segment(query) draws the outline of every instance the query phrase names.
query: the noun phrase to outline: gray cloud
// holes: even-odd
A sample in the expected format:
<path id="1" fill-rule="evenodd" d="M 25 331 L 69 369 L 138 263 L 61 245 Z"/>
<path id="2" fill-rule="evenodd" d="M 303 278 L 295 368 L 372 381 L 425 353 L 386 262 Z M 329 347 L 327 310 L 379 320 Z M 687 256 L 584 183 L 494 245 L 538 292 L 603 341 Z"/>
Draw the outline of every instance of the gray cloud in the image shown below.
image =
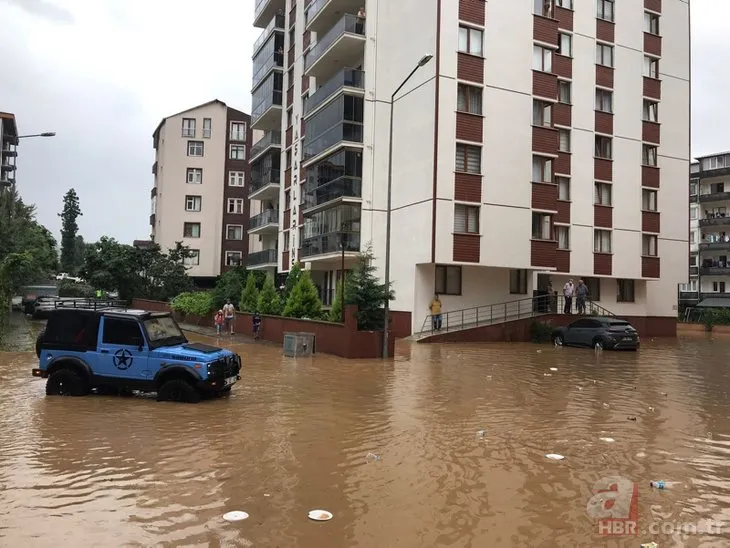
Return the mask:
<path id="1" fill-rule="evenodd" d="M 61 7 L 46 0 L 0 0 L 2 2 L 16 6 L 33 15 L 59 23 L 72 24 L 76 21 L 71 12 Z"/>

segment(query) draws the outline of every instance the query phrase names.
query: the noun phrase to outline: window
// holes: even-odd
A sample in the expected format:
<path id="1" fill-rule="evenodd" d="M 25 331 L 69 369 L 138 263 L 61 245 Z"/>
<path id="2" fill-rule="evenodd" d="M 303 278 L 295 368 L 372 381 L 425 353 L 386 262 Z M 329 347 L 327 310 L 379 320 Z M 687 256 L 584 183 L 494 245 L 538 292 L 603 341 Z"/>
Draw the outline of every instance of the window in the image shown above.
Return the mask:
<path id="1" fill-rule="evenodd" d="M 711 170 L 724 168 L 726 165 L 726 156 L 722 155 L 723 156 L 714 156 L 709 158 L 705 158 L 701 160 L 701 166 L 702 170 Z M 727 162 L 729 166 L 730 162 Z"/>
<path id="2" fill-rule="evenodd" d="M 196 120 L 189 118 L 182 118 L 182 137 L 189 137 L 194 138 L 196 133 Z"/>
<path id="3" fill-rule="evenodd" d="M 571 82 L 562 80 L 558 81 L 558 101 L 561 103 L 568 104 L 572 104 L 572 89 Z"/>
<path id="4" fill-rule="evenodd" d="M 532 213 L 532 238 L 539 240 L 552 240 L 552 216 L 548 214 L 538 213 Z"/>
<path id="5" fill-rule="evenodd" d="M 227 204 L 227 212 L 230 214 L 244 214 L 244 200 L 240 198 L 229 198 Z"/>
<path id="6" fill-rule="evenodd" d="M 644 32 L 656 35 L 660 35 L 659 26 L 659 15 L 654 13 L 645 12 L 644 17 Z"/>
<path id="7" fill-rule="evenodd" d="M 613 46 L 608 45 L 600 43 L 596 45 L 596 64 L 610 68 L 613 67 Z"/>
<path id="8" fill-rule="evenodd" d="M 597 135 L 595 138 L 595 157 L 603 159 L 612 159 L 612 138 L 604 136 Z"/>
<path id="9" fill-rule="evenodd" d="M 533 51 L 533 70 L 545 72 L 552 72 L 552 50 L 539 46 L 534 46 Z"/>
<path id="10" fill-rule="evenodd" d="M 464 233 L 479 234 L 479 206 L 469 206 L 461 204 L 455 204 L 454 209 L 454 233 Z"/>
<path id="11" fill-rule="evenodd" d="M 435 294 L 440 295 L 461 295 L 462 270 L 460 266 L 452 266 L 436 265 L 435 270 Z"/>
<path id="12" fill-rule="evenodd" d="M 481 174 L 481 147 L 461 144 L 456 143 L 456 171 L 470 173 Z"/>
<path id="13" fill-rule="evenodd" d="M 527 271 L 522 269 L 518 270 L 509 270 L 510 288 L 510 294 L 527 294 Z"/>
<path id="14" fill-rule="evenodd" d="M 204 143 L 201 141 L 188 141 L 187 148 L 187 156 L 193 156 L 202 157 L 204 154 Z"/>
<path id="15" fill-rule="evenodd" d="M 596 182 L 594 186 L 594 204 L 598 205 L 607 206 L 612 206 L 612 184 L 602 183 Z"/>
<path id="16" fill-rule="evenodd" d="M 534 0 L 534 14 L 546 17 L 553 18 L 553 0 Z"/>
<path id="17" fill-rule="evenodd" d="M 198 223 L 184 222 L 183 238 L 200 238 L 201 232 L 201 225 L 202 224 Z"/>
<path id="18" fill-rule="evenodd" d="M 696 207 L 691 207 L 690 210 L 690 220 L 697 220 L 698 218 L 698 208 Z"/>
<path id="19" fill-rule="evenodd" d="M 480 115 L 482 114 L 482 88 L 463 84 L 458 84 L 457 91 L 457 111 Z"/>
<path id="20" fill-rule="evenodd" d="M 195 266 L 200 264 L 200 251 L 195 249 L 188 249 L 187 256 L 183 260 L 183 264 L 187 266 Z"/>
<path id="21" fill-rule="evenodd" d="M 229 267 L 241 266 L 242 262 L 242 251 L 226 251 L 225 256 L 225 265 Z"/>
<path id="22" fill-rule="evenodd" d="M 635 302 L 635 291 L 634 280 L 619 279 L 617 282 L 617 302 Z"/>
<path id="23" fill-rule="evenodd" d="M 555 3 L 558 6 L 567 9 L 573 9 L 573 0 L 556 0 Z"/>
<path id="24" fill-rule="evenodd" d="M 694 183 L 690 183 L 690 195 L 693 196 L 697 195 L 697 190 L 698 186 L 696 182 L 692 182 Z"/>
<path id="25" fill-rule="evenodd" d="M 611 232 L 607 230 L 594 230 L 594 253 L 611 253 Z"/>
<path id="26" fill-rule="evenodd" d="M 227 225 L 227 233 L 226 240 L 243 240 L 243 225 Z"/>
<path id="27" fill-rule="evenodd" d="M 726 289 L 726 285 L 725 282 L 715 282 L 717 281 L 713 282 L 713 292 L 716 292 L 725 293 Z"/>
<path id="28" fill-rule="evenodd" d="M 600 278 L 583 278 L 584 282 L 588 289 L 588 293 L 590 300 L 595 301 L 600 301 Z"/>
<path id="29" fill-rule="evenodd" d="M 689 236 L 689 242 L 693 244 L 696 243 L 697 240 L 696 235 L 697 235 L 696 231 L 690 231 Z"/>
<path id="30" fill-rule="evenodd" d="M 559 152 L 571 152 L 571 134 L 570 130 L 566 129 L 558 129 L 559 143 Z"/>
<path id="31" fill-rule="evenodd" d="M 293 123 L 293 107 L 287 111 L 287 128 L 292 127 Z"/>
<path id="32" fill-rule="evenodd" d="M 570 250 L 570 228 L 567 226 L 563 226 L 555 225 L 555 231 L 557 242 L 557 248 L 563 250 Z"/>
<path id="33" fill-rule="evenodd" d="M 613 111 L 612 105 L 613 91 L 597 88 L 596 91 L 595 110 L 598 111 L 608 113 L 612 113 Z"/>
<path id="34" fill-rule="evenodd" d="M 645 99 L 643 101 L 643 121 L 658 122 L 658 102 L 653 101 Z"/>
<path id="35" fill-rule="evenodd" d="M 483 31 L 478 29 L 461 26 L 459 28 L 459 39 L 458 48 L 460 52 L 468 53 L 473 55 L 482 56 Z"/>
<path id="36" fill-rule="evenodd" d="M 644 59 L 644 76 L 656 79 L 660 78 L 659 77 L 659 60 L 656 58 L 645 56 Z"/>
<path id="37" fill-rule="evenodd" d="M 564 33 L 559 33 L 559 44 L 558 48 L 557 53 L 563 56 L 570 57 L 572 56 L 572 35 Z"/>
<path id="38" fill-rule="evenodd" d="M 229 158 L 237 160 L 246 160 L 246 147 L 243 145 L 230 145 L 230 154 Z"/>
<path id="39" fill-rule="evenodd" d="M 232 141 L 246 141 L 246 123 L 242 122 L 231 122 L 230 127 L 230 134 L 229 139 Z"/>
<path id="40" fill-rule="evenodd" d="M 239 171 L 229 171 L 229 186 L 243 187 L 245 182 L 245 172 Z"/>
<path id="41" fill-rule="evenodd" d="M 202 180 L 203 170 L 200 168 L 187 168 L 187 184 L 202 184 Z"/>
<path id="42" fill-rule="evenodd" d="M 552 159 L 545 157 L 537 156 L 533 156 L 532 165 L 532 182 L 542 182 L 551 183 L 553 182 L 552 173 Z"/>
<path id="43" fill-rule="evenodd" d="M 212 127 L 212 119 L 210 118 L 204 118 L 203 121 L 203 138 L 209 138 L 211 137 Z"/>
<path id="44" fill-rule="evenodd" d="M 642 192 L 642 210 L 656 212 L 657 210 L 657 191 L 653 190 L 643 189 Z M 695 213 L 696 215 L 696 208 Z"/>
<path id="45" fill-rule="evenodd" d="M 657 256 L 657 235 L 648 235 L 644 234 L 646 235 L 642 235 L 642 255 L 647 256 L 653 257 Z"/>
<path id="46" fill-rule="evenodd" d="M 539 126 L 552 127 L 552 122 L 551 114 L 552 112 L 552 103 L 533 99 L 533 125 Z"/>
<path id="47" fill-rule="evenodd" d="M 614 21 L 614 0 L 597 0 L 597 18 L 612 22 Z"/>
<path id="48" fill-rule="evenodd" d="M 103 324 L 103 344 L 126 346 L 140 346 L 144 344 L 144 340 L 138 323 L 134 320 L 104 317 Z M 131 358 L 126 358 L 129 360 L 128 367 L 132 365 Z"/>
<path id="49" fill-rule="evenodd" d="M 698 256 L 696 255 L 690 255 L 689 260 L 689 266 L 694 267 L 696 267 L 697 266 L 697 262 Z"/>
<path id="50" fill-rule="evenodd" d="M 644 144 L 642 147 L 642 161 L 643 165 L 648 166 L 656 167 L 658 164 L 657 158 L 658 154 L 658 147 Z"/>
<path id="51" fill-rule="evenodd" d="M 556 177 L 555 180 L 558 186 L 558 199 L 565 201 L 570 201 L 570 179 L 563 177 Z"/>
<path id="52" fill-rule="evenodd" d="M 202 207 L 202 197 L 194 195 L 185 195 L 185 210 L 189 212 L 200 212 Z"/>

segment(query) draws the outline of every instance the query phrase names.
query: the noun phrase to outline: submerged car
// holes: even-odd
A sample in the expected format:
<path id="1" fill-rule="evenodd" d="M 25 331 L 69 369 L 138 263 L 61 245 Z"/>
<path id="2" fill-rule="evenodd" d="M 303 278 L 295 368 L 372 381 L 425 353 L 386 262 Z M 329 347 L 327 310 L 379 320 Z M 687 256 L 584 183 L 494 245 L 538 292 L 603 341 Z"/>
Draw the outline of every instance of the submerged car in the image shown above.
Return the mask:
<path id="1" fill-rule="evenodd" d="M 578 319 L 565 327 L 558 327 L 552 331 L 552 340 L 556 346 L 570 346 L 591 347 L 597 349 L 624 350 L 637 350 L 640 345 L 640 339 L 637 330 L 628 322 L 615 317 L 605 316 L 597 316 Z"/>
<path id="2" fill-rule="evenodd" d="M 228 350 L 204 344 L 190 343 L 170 314 L 124 309 L 58 309 L 50 311 L 46 329 L 39 335 L 36 346 L 40 366 L 32 370 L 33 376 L 47 379 L 46 395 L 84 396 L 93 391 L 109 394 L 133 391 L 156 392 L 158 401 L 171 401 L 196 403 L 204 397 L 226 394 L 240 378 L 241 362 L 240 356 Z"/>

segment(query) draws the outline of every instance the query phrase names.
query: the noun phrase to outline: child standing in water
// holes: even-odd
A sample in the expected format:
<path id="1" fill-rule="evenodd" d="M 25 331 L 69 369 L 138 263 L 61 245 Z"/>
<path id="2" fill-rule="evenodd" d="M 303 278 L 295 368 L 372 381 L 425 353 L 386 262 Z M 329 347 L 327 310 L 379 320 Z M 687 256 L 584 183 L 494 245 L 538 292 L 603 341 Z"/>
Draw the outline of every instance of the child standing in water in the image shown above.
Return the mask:
<path id="1" fill-rule="evenodd" d="M 225 319 L 224 318 L 224 314 L 222 310 L 220 310 L 215 314 L 214 318 L 214 322 L 216 327 L 216 332 L 218 336 L 220 336 L 222 331 Z"/>

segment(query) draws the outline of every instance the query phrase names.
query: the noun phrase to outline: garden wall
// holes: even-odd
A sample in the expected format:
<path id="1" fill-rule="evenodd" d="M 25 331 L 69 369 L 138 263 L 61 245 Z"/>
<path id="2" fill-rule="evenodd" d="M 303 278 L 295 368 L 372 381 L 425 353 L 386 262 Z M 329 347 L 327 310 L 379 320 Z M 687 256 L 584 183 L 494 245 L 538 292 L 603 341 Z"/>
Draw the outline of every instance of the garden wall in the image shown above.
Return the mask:
<path id="1" fill-rule="evenodd" d="M 262 339 L 277 343 L 283 343 L 284 332 L 306 332 L 315 334 L 316 351 L 335 355 L 350 359 L 365 359 L 380 358 L 382 354 L 382 332 L 358 331 L 355 315 L 358 307 L 348 306 L 345 310 L 345 324 L 262 315 Z M 167 312 L 171 311 L 168 303 L 133 298 L 132 308 L 158 312 Z M 252 337 L 252 314 L 237 313 L 234 331 Z M 178 320 L 203 326 L 213 327 L 212 313 L 209 319 L 189 315 L 184 318 L 177 315 Z M 392 332 L 389 338 L 389 356 L 394 356 L 395 337 Z"/>

